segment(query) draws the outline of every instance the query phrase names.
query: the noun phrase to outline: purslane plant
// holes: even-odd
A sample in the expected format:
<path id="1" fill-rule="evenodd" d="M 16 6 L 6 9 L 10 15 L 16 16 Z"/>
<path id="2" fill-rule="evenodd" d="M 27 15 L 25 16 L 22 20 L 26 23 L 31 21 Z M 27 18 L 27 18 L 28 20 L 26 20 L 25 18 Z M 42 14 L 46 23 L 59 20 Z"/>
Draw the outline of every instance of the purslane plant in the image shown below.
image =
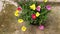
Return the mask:
<path id="1" fill-rule="evenodd" d="M 31 25 L 37 25 L 41 27 L 39 27 L 41 30 L 45 28 L 44 27 L 43 24 L 44 26 L 46 19 L 47 21 L 47 15 L 51 10 L 51 6 L 46 4 L 47 0 L 46 1 L 44 0 L 46 2 L 40 3 L 36 1 L 28 0 L 29 1 L 24 1 L 20 0 L 22 1 L 18 2 L 19 6 L 17 9 L 15 13 L 15 16 L 19 17 L 18 18 L 18 22 L 21 23 L 24 21 L 26 21 L 26 24 Z M 25 29 L 26 29 L 26 28 L 25 27 Z M 25 31 L 25 30 L 24 29 L 24 31 Z"/>

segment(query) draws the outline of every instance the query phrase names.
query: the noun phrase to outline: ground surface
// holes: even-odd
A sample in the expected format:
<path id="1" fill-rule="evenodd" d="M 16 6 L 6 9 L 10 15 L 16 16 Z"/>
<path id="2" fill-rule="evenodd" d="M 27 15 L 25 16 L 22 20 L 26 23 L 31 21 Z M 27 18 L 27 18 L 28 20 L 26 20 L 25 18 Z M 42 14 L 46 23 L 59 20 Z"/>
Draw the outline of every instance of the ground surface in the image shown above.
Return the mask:
<path id="1" fill-rule="evenodd" d="M 37 26 L 30 26 L 27 30 L 26 32 L 22 32 L 21 29 L 20 29 L 23 24 L 21 24 L 17 23 L 17 20 L 15 16 L 14 15 L 14 11 L 16 10 L 16 6 L 13 4 L 9 4 L 8 2 L 8 5 L 6 1 L 5 3 L 6 3 L 4 6 L 4 7 L 0 13 L 0 34 L 60 34 L 60 6 L 56 5 L 58 6 L 52 6 L 52 12 L 48 15 L 48 19 L 46 23 L 47 23 L 47 27 L 46 25 L 45 30 L 41 31 L 40 28 L 39 30 Z"/>

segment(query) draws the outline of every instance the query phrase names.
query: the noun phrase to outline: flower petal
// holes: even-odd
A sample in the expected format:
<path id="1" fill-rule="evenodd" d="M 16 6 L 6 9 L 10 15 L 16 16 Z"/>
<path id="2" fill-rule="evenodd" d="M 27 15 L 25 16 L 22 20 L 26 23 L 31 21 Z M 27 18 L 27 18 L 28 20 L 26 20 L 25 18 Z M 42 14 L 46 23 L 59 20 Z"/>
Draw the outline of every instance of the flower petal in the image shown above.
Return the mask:
<path id="1" fill-rule="evenodd" d="M 44 26 L 42 25 L 40 25 L 39 28 L 40 30 L 44 30 Z"/>
<path id="2" fill-rule="evenodd" d="M 19 16 L 19 13 L 17 9 L 14 14 L 15 16 Z"/>
<path id="3" fill-rule="evenodd" d="M 49 5 L 47 5 L 46 8 L 47 10 L 51 10 L 51 6 Z"/>
<path id="4" fill-rule="evenodd" d="M 38 6 L 37 6 L 36 10 L 40 12 L 40 8 L 42 7 Z"/>
<path id="5" fill-rule="evenodd" d="M 27 28 L 24 26 L 22 26 L 21 30 L 24 31 L 26 31 Z"/>
<path id="6" fill-rule="evenodd" d="M 40 14 L 38 11 L 36 14 L 36 16 L 37 18 Z"/>
<path id="7" fill-rule="evenodd" d="M 20 7 L 18 7 L 17 10 L 21 11 L 23 9 Z"/>
<path id="8" fill-rule="evenodd" d="M 36 19 L 36 14 L 32 14 L 32 19 Z"/>
<path id="9" fill-rule="evenodd" d="M 34 10 L 36 9 L 36 8 L 35 4 L 33 4 L 29 7 Z"/>
<path id="10" fill-rule="evenodd" d="M 22 23 L 23 21 L 23 19 L 18 19 L 18 23 Z"/>

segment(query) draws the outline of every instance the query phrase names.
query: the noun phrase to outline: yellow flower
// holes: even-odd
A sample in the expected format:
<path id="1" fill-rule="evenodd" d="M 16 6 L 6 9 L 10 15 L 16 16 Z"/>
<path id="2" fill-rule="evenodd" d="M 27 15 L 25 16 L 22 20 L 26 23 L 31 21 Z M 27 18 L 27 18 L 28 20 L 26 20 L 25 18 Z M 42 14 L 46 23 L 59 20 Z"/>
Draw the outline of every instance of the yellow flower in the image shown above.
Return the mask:
<path id="1" fill-rule="evenodd" d="M 18 19 L 18 23 L 22 23 L 23 21 L 23 19 Z"/>
<path id="2" fill-rule="evenodd" d="M 15 16 L 19 16 L 19 11 L 17 9 L 14 14 Z"/>
<path id="3" fill-rule="evenodd" d="M 38 11 L 36 14 L 36 16 L 37 18 L 40 14 Z"/>
<path id="4" fill-rule="evenodd" d="M 24 26 L 22 26 L 21 30 L 24 31 L 26 31 L 27 28 Z"/>
<path id="5" fill-rule="evenodd" d="M 44 0 L 44 2 L 47 2 L 49 0 Z"/>
<path id="6" fill-rule="evenodd" d="M 33 4 L 29 7 L 34 10 L 36 9 L 36 8 L 35 4 Z"/>

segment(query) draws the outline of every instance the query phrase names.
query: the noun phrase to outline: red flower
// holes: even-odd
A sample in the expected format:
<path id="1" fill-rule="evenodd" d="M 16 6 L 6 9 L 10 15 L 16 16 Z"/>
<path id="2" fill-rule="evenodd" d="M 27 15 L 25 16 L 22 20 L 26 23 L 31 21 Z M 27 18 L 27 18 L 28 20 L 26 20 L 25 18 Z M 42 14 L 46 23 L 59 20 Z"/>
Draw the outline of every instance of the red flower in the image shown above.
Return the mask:
<path id="1" fill-rule="evenodd" d="M 36 15 L 34 14 L 32 14 L 32 19 L 36 19 Z"/>
<path id="2" fill-rule="evenodd" d="M 23 9 L 20 7 L 18 7 L 17 10 L 21 11 Z"/>

